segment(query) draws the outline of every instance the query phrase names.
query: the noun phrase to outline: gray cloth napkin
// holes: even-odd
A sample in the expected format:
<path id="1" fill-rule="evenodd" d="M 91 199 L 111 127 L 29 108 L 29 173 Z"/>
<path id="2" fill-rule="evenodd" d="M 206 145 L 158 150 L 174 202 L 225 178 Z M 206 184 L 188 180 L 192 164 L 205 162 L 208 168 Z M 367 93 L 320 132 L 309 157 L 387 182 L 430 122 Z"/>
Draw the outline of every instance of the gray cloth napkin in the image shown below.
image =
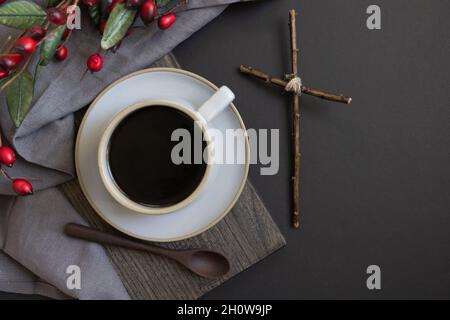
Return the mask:
<path id="1" fill-rule="evenodd" d="M 0 177 L 0 284 L 0 291 L 40 294 L 55 298 L 75 297 L 81 299 L 129 299 L 128 295 L 101 246 L 67 238 L 62 234 L 63 226 L 68 222 L 85 223 L 55 186 L 74 178 L 74 132 L 73 113 L 88 104 L 107 85 L 124 75 L 148 66 L 216 17 L 230 4 L 240 0 L 190 0 L 187 8 L 179 13 L 177 23 L 169 30 L 162 32 L 154 26 L 144 29 L 136 29 L 124 42 L 118 53 L 106 57 L 103 71 L 80 79 L 85 69 L 86 57 L 95 52 L 99 45 L 100 37 L 85 15 L 82 19 L 82 30 L 74 31 L 68 44 L 69 57 L 64 63 L 53 63 L 43 69 L 36 86 L 33 106 L 20 128 L 16 130 L 9 117 L 4 95 L 0 95 L 0 129 L 5 142 L 14 146 L 19 156 L 15 165 L 9 172 L 14 177 L 40 177 L 33 184 L 36 192 L 33 196 L 24 198 L 12 196 L 10 182 Z M 67 269 L 72 264 L 81 268 L 81 289 L 69 290 L 66 283 L 68 276 Z M 0 44 L 9 36 L 18 32 L 0 25 Z"/>

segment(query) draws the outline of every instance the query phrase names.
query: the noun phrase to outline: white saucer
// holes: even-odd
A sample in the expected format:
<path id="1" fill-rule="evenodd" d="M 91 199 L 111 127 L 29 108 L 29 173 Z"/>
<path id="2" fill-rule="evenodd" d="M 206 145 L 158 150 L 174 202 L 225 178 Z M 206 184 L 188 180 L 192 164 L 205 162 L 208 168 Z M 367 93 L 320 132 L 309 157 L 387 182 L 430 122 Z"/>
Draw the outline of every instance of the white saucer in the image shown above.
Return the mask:
<path id="1" fill-rule="evenodd" d="M 159 99 L 188 104 L 196 108 L 200 107 L 218 88 L 207 80 L 197 75 L 182 70 L 167 68 L 155 68 L 140 71 L 127 76 L 117 81 L 104 90 L 92 104 L 86 114 L 80 127 L 77 139 L 75 157 L 77 172 L 81 188 L 91 205 L 102 218 L 115 228 L 133 237 L 151 241 L 164 242 L 182 240 L 199 234 L 209 229 L 221 220 L 231 209 L 241 194 L 247 178 L 250 159 L 249 143 L 247 138 L 241 137 L 245 142 L 237 144 L 238 148 L 244 148 L 240 152 L 245 155 L 245 164 L 228 164 L 218 165 L 213 181 L 204 188 L 195 200 L 187 206 L 169 214 L 159 215 L 144 215 L 130 210 L 117 203 L 107 191 L 101 180 L 97 163 L 97 150 L 101 136 L 107 125 L 117 113 L 126 107 L 144 100 L 153 99 Z M 230 106 L 212 121 L 214 128 L 224 131 L 228 129 L 245 129 L 244 123 L 234 105 Z"/>

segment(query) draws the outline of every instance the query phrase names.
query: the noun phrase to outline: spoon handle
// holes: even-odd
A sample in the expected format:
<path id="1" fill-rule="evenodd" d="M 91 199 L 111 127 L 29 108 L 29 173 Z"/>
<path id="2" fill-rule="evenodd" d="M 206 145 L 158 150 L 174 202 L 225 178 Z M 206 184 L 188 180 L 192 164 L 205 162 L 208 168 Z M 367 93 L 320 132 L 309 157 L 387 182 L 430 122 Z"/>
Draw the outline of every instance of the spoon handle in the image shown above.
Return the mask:
<path id="1" fill-rule="evenodd" d="M 176 254 L 173 250 L 167 249 L 153 245 L 150 245 L 135 241 L 127 239 L 122 237 L 81 225 L 72 223 L 70 223 L 65 226 L 65 232 L 68 236 L 101 244 L 121 247 L 124 248 L 142 251 L 145 251 L 164 256 L 177 260 Z"/>

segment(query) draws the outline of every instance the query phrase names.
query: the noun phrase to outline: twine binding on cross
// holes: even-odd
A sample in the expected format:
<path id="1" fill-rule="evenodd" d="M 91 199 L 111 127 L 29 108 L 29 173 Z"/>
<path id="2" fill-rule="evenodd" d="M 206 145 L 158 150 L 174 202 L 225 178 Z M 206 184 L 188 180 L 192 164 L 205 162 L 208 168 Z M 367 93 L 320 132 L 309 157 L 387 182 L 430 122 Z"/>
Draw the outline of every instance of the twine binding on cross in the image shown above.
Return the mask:
<path id="1" fill-rule="evenodd" d="M 289 92 L 293 93 L 299 96 L 302 94 L 302 82 L 301 78 L 297 76 L 298 77 L 293 77 L 287 84 L 285 88 L 286 91 Z"/>

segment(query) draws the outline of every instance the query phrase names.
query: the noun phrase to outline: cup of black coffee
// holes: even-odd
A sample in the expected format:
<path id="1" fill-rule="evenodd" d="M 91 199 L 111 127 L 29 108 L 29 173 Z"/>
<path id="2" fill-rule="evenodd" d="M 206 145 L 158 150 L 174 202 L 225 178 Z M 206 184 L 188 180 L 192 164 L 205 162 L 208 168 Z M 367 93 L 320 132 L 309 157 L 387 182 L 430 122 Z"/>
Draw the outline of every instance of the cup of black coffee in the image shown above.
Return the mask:
<path id="1" fill-rule="evenodd" d="M 98 150 L 98 163 L 101 178 L 106 188 L 113 198 L 125 207 L 136 212 L 146 214 L 163 214 L 175 211 L 187 205 L 195 199 L 211 178 L 211 172 L 213 168 L 214 149 L 208 133 L 208 123 L 233 102 L 235 96 L 229 88 L 222 87 L 198 109 L 183 103 L 161 100 L 153 100 L 143 101 L 128 107 L 117 114 L 104 131 Z M 174 141 L 173 137 L 176 130 L 181 130 L 193 138 L 190 148 L 191 161 L 181 161 L 173 158 L 179 141 Z M 195 143 L 194 139 L 200 135 L 200 144 Z"/>

